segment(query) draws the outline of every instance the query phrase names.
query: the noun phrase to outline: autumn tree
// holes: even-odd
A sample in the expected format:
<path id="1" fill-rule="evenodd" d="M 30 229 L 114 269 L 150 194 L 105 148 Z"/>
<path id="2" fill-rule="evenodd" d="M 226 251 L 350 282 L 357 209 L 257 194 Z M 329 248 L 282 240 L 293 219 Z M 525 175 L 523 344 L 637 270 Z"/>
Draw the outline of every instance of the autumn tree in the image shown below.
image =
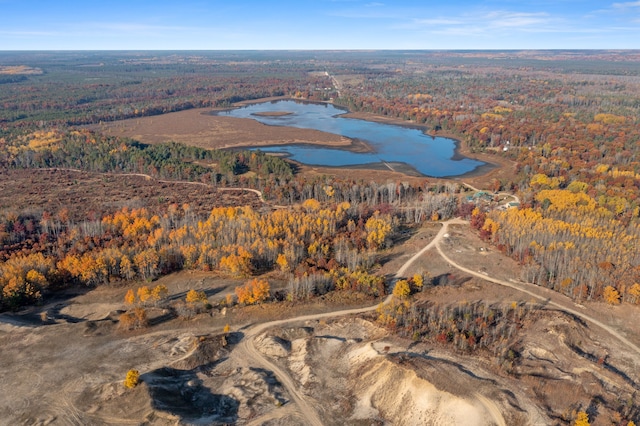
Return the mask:
<path id="1" fill-rule="evenodd" d="M 393 291 L 393 295 L 398 298 L 402 299 L 406 298 L 410 295 L 411 291 L 409 284 L 407 280 L 398 280 L 395 285 Z"/>
<path id="2" fill-rule="evenodd" d="M 240 246 L 236 248 L 235 253 L 231 253 L 227 256 L 222 257 L 220 260 L 220 267 L 227 272 L 234 276 L 248 276 L 251 272 L 251 260 L 252 256 L 250 252 L 242 247 Z"/>
<path id="3" fill-rule="evenodd" d="M 124 300 L 125 304 L 130 305 L 134 305 L 135 303 L 135 294 L 133 290 L 134 289 L 129 289 L 125 295 Z"/>
<path id="4" fill-rule="evenodd" d="M 159 258 L 158 254 L 156 250 L 152 248 L 147 249 L 142 251 L 134 256 L 134 263 L 137 269 L 140 273 L 143 279 L 152 279 L 156 277 L 159 270 Z"/>
<path id="5" fill-rule="evenodd" d="M 369 246 L 374 249 L 381 247 L 390 236 L 390 232 L 392 229 L 390 218 L 378 214 L 376 214 L 369 218 L 365 224 L 365 228 L 367 232 L 367 242 Z"/>
<path id="6" fill-rule="evenodd" d="M 412 289 L 412 291 L 418 292 L 422 290 L 424 285 L 424 273 L 415 273 L 411 279 L 410 282 Z"/>
<path id="7" fill-rule="evenodd" d="M 576 418 L 574 421 L 574 426 L 588 426 L 590 425 L 589 418 L 587 413 L 583 411 L 581 411 L 577 413 Z"/>
<path id="8" fill-rule="evenodd" d="M 620 303 L 620 293 L 612 286 L 606 286 L 604 289 L 603 295 L 604 299 L 607 303 L 612 305 L 616 305 Z"/>
<path id="9" fill-rule="evenodd" d="M 151 298 L 151 295 L 152 297 L 151 291 L 148 286 L 143 286 L 139 288 L 138 287 L 137 294 L 139 300 L 142 304 L 146 304 Z"/>
<path id="10" fill-rule="evenodd" d="M 632 284 L 627 291 L 627 294 L 630 302 L 633 303 L 639 304 L 640 302 L 640 284 L 636 283 Z"/>
<path id="11" fill-rule="evenodd" d="M 154 302 L 158 302 L 164 299 L 168 296 L 168 289 L 165 285 L 161 284 L 158 284 L 152 289 L 151 294 L 151 298 Z"/>
<path id="12" fill-rule="evenodd" d="M 244 286 L 236 287 L 235 292 L 238 299 L 238 303 L 242 303 L 248 305 L 255 304 L 259 304 L 267 300 L 270 296 L 270 286 L 267 280 L 255 278 L 245 284 Z"/>
<path id="13" fill-rule="evenodd" d="M 125 387 L 130 389 L 134 388 L 139 384 L 140 378 L 140 374 L 138 370 L 132 369 L 127 372 L 126 377 L 123 383 Z"/>
<path id="14" fill-rule="evenodd" d="M 119 320 L 119 325 L 121 329 L 129 330 L 147 327 L 148 325 L 148 320 L 146 310 L 142 307 L 137 306 L 131 311 L 126 312 L 120 315 Z"/>
<path id="15" fill-rule="evenodd" d="M 277 258 L 276 263 L 280 268 L 282 272 L 288 272 L 290 269 L 289 263 L 285 255 L 281 253 L 282 254 L 279 254 Z"/>
<path id="16" fill-rule="evenodd" d="M 204 304 L 208 303 L 208 299 L 204 291 L 198 291 L 194 289 L 192 289 L 188 291 L 186 295 L 185 300 L 188 304 L 197 304 L 199 303 Z"/>
<path id="17" fill-rule="evenodd" d="M 120 273 L 121 277 L 127 280 L 132 280 L 135 276 L 135 271 L 133 263 L 127 255 L 123 255 L 120 260 Z"/>

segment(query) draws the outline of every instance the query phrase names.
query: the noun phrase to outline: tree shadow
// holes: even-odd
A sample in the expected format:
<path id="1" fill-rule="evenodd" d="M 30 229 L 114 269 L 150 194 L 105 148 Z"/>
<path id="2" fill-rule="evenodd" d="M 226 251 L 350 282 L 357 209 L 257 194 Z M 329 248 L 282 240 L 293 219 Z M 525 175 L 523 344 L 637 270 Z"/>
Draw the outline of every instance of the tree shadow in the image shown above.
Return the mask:
<path id="1" fill-rule="evenodd" d="M 582 350 L 579 346 L 571 343 L 567 343 L 568 348 L 578 355 L 585 359 L 594 363 L 600 365 L 605 369 L 616 375 L 637 391 L 640 391 L 640 385 L 623 371 L 612 365 L 607 361 L 592 354 Z"/>
<path id="2" fill-rule="evenodd" d="M 37 327 L 57 324 L 59 320 L 69 323 L 78 323 L 86 321 L 85 319 L 76 317 L 69 315 L 59 313 L 62 309 L 74 303 L 72 299 L 79 296 L 83 296 L 94 289 L 92 287 L 82 286 L 72 287 L 48 294 L 45 297 L 44 304 L 39 306 L 29 306 L 20 308 L 13 311 L 0 312 L 0 322 L 23 327 Z"/>
<path id="3" fill-rule="evenodd" d="M 200 290 L 198 291 L 203 291 L 207 297 L 208 298 L 217 294 L 225 290 L 227 288 L 225 287 L 217 287 L 215 288 L 211 288 Z M 174 301 L 181 300 L 185 299 L 186 295 L 187 295 L 188 291 L 183 291 L 169 296 L 164 300 L 169 301 Z"/>
<path id="4" fill-rule="evenodd" d="M 463 275 L 459 275 L 452 273 L 445 273 L 435 276 L 431 280 L 431 285 L 436 286 L 442 286 L 459 287 L 473 278 L 471 276 Z"/>
<path id="5" fill-rule="evenodd" d="M 197 376 L 196 369 L 188 370 L 180 370 L 168 367 L 163 367 L 144 374 L 140 378 L 147 385 L 154 409 L 166 412 L 179 417 L 182 422 L 188 423 L 193 422 L 209 424 L 232 424 L 238 421 L 238 414 L 239 402 L 233 398 L 226 395 L 214 394 L 210 389 L 203 386 L 201 381 Z"/>
<path id="6" fill-rule="evenodd" d="M 155 326 L 172 320 L 178 318 L 178 316 L 176 312 L 172 309 L 166 309 L 166 312 L 162 314 L 148 319 L 148 326 Z"/>

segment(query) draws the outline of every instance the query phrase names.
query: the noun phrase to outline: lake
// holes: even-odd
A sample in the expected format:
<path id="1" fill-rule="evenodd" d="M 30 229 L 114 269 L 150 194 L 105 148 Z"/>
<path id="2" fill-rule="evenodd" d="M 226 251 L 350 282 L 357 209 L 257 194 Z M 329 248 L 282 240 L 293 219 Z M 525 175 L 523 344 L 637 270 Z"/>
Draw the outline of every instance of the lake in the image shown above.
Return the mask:
<path id="1" fill-rule="evenodd" d="M 378 169 L 382 166 L 400 171 L 408 167 L 421 175 L 435 177 L 448 177 L 462 175 L 473 171 L 487 163 L 455 155 L 456 141 L 451 139 L 426 135 L 423 131 L 414 128 L 341 117 L 346 111 L 329 104 L 319 104 L 286 100 L 277 101 L 254 104 L 218 113 L 218 115 L 253 119 L 268 125 L 285 126 L 307 129 L 313 129 L 340 135 L 365 142 L 370 147 L 372 152 L 354 152 L 342 149 L 303 144 L 268 146 L 256 148 L 264 152 L 279 153 L 303 164 L 334 167 L 367 166 Z M 258 115 L 255 114 L 285 112 L 288 114 Z"/>

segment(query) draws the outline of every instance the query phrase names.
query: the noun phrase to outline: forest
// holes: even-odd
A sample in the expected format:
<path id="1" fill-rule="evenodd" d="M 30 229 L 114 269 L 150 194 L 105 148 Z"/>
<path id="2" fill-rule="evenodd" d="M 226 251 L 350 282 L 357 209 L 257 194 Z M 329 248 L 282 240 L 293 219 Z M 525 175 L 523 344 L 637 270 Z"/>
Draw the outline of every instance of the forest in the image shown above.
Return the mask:
<path id="1" fill-rule="evenodd" d="M 466 52 L 318 52 L 0 52 L 0 162 L 4 169 L 74 169 L 96 173 L 141 174 L 157 179 L 196 182 L 214 187 L 251 188 L 262 192 L 266 202 L 286 209 L 214 206 L 208 215 L 196 215 L 187 204 L 169 204 L 158 210 L 118 209 L 93 217 L 79 205 L 80 216 L 41 208 L 17 211 L 9 205 L 0 205 L 0 304 L 4 310 L 39 301 L 50 291 L 69 285 L 92 285 L 136 279 L 149 280 L 182 268 L 220 271 L 230 275 L 252 276 L 273 269 L 291 274 L 295 297 L 348 288 L 376 298 L 386 292 L 384 284 L 373 276 L 378 251 L 392 245 L 400 232 L 424 221 L 464 216 L 484 239 L 523 265 L 522 280 L 554 289 L 577 300 L 604 300 L 611 304 L 640 302 L 640 259 L 636 246 L 640 235 L 639 168 L 640 54 L 634 51 Z M 520 207 L 500 211 L 468 202 L 458 181 L 380 181 L 334 176 L 305 176 L 288 160 L 249 150 L 207 150 L 171 142 L 151 145 L 86 129 L 86 125 L 197 108 L 230 107 L 236 102 L 277 96 L 314 101 L 328 101 L 358 113 L 368 113 L 425 127 L 426 132 L 457 137 L 469 152 L 509 161 L 514 170 L 505 178 L 494 178 L 487 190 L 518 194 Z M 309 277 L 318 276 L 319 286 L 309 289 Z"/>

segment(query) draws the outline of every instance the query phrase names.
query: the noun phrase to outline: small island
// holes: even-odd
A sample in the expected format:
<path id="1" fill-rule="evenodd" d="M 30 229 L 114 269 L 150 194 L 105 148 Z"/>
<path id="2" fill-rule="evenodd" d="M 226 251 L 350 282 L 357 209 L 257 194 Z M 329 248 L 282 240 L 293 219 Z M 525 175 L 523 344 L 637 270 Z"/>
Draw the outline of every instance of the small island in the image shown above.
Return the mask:
<path id="1" fill-rule="evenodd" d="M 293 113 L 294 112 L 280 111 L 266 111 L 264 112 L 256 112 L 251 114 L 251 115 L 263 117 L 279 117 L 283 116 L 292 115 Z"/>

